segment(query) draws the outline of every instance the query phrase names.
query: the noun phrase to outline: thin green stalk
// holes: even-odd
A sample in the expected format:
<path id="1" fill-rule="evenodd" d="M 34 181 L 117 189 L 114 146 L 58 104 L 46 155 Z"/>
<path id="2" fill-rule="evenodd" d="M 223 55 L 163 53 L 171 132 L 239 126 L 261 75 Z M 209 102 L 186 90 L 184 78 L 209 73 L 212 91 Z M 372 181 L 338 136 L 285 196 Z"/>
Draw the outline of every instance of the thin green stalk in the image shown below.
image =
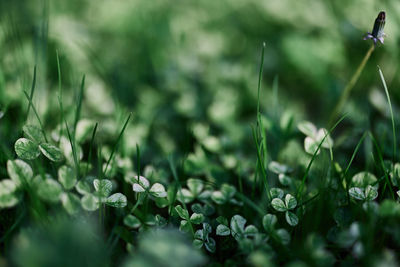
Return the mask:
<path id="1" fill-rule="evenodd" d="M 253 138 L 256 144 L 258 161 L 259 164 L 257 165 L 260 167 L 263 180 L 265 189 L 267 193 L 267 195 L 269 202 L 272 200 L 271 193 L 270 195 L 269 185 L 267 180 L 267 176 L 264 164 L 262 164 L 262 158 L 261 153 L 257 139 L 256 132 L 254 128 L 252 126 Z"/>
<path id="2" fill-rule="evenodd" d="M 82 79 L 79 93 L 77 103 L 78 103 L 77 106 L 73 128 L 73 134 L 74 140 L 75 142 L 76 130 L 77 124 L 80 118 L 82 102 L 83 100 L 83 94 L 85 82 L 85 75 L 83 75 Z"/>
<path id="3" fill-rule="evenodd" d="M 393 199 L 394 200 L 396 199 L 394 194 L 392 186 L 390 181 L 389 176 L 386 170 L 382 154 L 379 146 L 376 140 L 370 131 L 369 134 L 374 144 L 377 151 L 378 156 L 380 161 L 381 166 L 384 172 L 385 177 L 386 181 L 385 185 L 388 185 L 389 187 L 390 192 Z"/>
<path id="4" fill-rule="evenodd" d="M 64 114 L 63 116 L 65 125 L 67 132 L 68 138 L 70 143 L 73 156 L 74 164 L 75 166 L 76 176 L 79 181 L 80 177 L 80 170 L 77 153 L 75 141 L 74 140 L 69 129 L 68 124 L 66 120 Z M 62 105 L 60 102 L 60 104 L 62 110 Z M 61 112 L 63 113 L 63 109 Z"/>
<path id="5" fill-rule="evenodd" d="M 46 142 L 48 142 L 47 136 L 45 132 L 44 127 L 37 111 L 34 105 L 27 92 L 25 91 L 22 92 L 24 93 L 26 97 L 29 102 L 30 107 L 31 106 L 38 121 L 42 132 Z"/>
<path id="6" fill-rule="evenodd" d="M 179 178 L 178 178 L 175 166 L 173 162 L 172 158 L 173 157 L 169 158 L 169 162 L 170 168 L 171 170 L 176 183 L 177 190 L 182 190 L 181 186 L 179 182 Z M 188 219 L 187 217 L 187 221 L 189 225 L 192 235 L 194 235 L 194 229 L 192 224 L 190 220 L 190 215 Z M 182 202 L 183 208 L 189 213 L 187 206 L 183 200 Z M 176 194 L 175 195 L 176 197 Z M 175 197 L 174 198 L 175 200 Z"/>
<path id="7" fill-rule="evenodd" d="M 90 161 L 91 163 L 92 151 L 93 145 L 96 132 L 97 130 L 98 124 L 97 121 L 93 130 L 91 139 L 89 149 L 88 159 L 88 163 L 85 171 L 85 176 L 87 175 L 89 167 Z"/>
<path id="8" fill-rule="evenodd" d="M 36 65 L 34 66 L 33 79 L 31 89 L 30 95 L 29 99 L 30 99 L 27 111 L 27 121 L 28 119 L 30 110 L 32 101 L 33 99 L 33 97 L 36 85 Z"/>
<path id="9" fill-rule="evenodd" d="M 319 144 L 310 161 L 308 165 L 305 173 L 302 179 L 302 182 L 296 194 L 296 198 L 298 198 L 301 194 L 310 170 L 311 166 L 315 159 L 317 154 L 328 135 L 332 134 L 331 133 L 338 125 L 347 115 L 348 114 L 346 114 L 341 117 L 329 131 L 325 134 L 323 138 Z"/>
<path id="10" fill-rule="evenodd" d="M 241 168 L 240 163 L 239 161 L 237 169 L 238 173 L 238 177 L 239 191 L 241 193 L 243 193 L 243 185 L 242 181 Z"/>
<path id="11" fill-rule="evenodd" d="M 348 186 L 349 182 L 347 178 L 347 174 L 350 167 L 361 145 L 367 135 L 367 132 L 364 132 L 364 133 L 356 146 L 355 150 L 354 150 L 350 160 L 343 174 L 343 177 L 345 181 L 345 189 L 348 201 L 349 204 L 350 202 L 350 197 L 348 189 L 349 189 Z"/>
<path id="12" fill-rule="evenodd" d="M 61 83 L 62 85 L 61 67 L 60 63 L 58 50 L 56 50 L 57 71 L 58 75 L 58 97 L 60 104 L 62 101 L 62 88 Z M 59 133 L 59 137 L 58 144 L 61 140 L 62 132 L 63 128 L 64 127 L 60 126 Z M 63 116 L 63 112 L 61 112 L 60 117 L 60 125 L 62 125 L 64 120 Z M 62 108 L 61 104 L 60 107 Z"/>
<path id="13" fill-rule="evenodd" d="M 139 177 L 141 175 L 140 166 L 140 151 L 139 146 L 140 145 L 136 144 L 137 158 L 137 176 Z"/>
<path id="14" fill-rule="evenodd" d="M 365 68 L 366 64 L 374 50 L 375 46 L 371 45 L 357 69 L 350 80 L 347 84 L 342 93 L 339 100 L 336 105 L 331 115 L 329 125 L 333 125 L 332 124 L 337 118 L 340 114 L 347 100 L 350 95 L 351 91 L 358 80 L 364 68 Z"/>
<path id="15" fill-rule="evenodd" d="M 394 118 L 391 101 L 388 90 L 383 74 L 381 70 L 378 65 L 378 69 L 380 76 L 381 80 L 383 84 L 385 92 L 389 106 L 390 113 L 391 117 L 392 126 L 393 140 L 393 155 L 392 162 L 394 163 L 396 159 L 396 144 L 397 146 L 396 135 Z"/>
<path id="16" fill-rule="evenodd" d="M 262 48 L 261 57 L 261 61 L 259 71 L 258 87 L 257 104 L 257 116 L 259 116 L 260 112 L 260 94 L 262 78 L 263 68 L 264 59 L 265 47 L 266 45 L 264 41 Z"/>
<path id="17" fill-rule="evenodd" d="M 105 171 L 104 169 L 104 174 L 108 173 L 107 172 L 108 167 L 114 155 L 115 151 L 116 151 L 120 141 L 121 140 L 123 135 L 125 131 L 129 121 L 132 114 L 130 113 L 128 117 L 125 122 L 121 131 L 113 148 L 109 158 L 106 164 Z"/>

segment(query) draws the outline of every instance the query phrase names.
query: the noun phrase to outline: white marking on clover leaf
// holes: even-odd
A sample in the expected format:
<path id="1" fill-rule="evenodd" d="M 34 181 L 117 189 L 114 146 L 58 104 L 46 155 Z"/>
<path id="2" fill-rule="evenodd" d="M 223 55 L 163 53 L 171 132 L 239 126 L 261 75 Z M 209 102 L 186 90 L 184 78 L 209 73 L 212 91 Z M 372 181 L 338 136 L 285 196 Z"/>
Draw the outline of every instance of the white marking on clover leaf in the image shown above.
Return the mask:
<path id="1" fill-rule="evenodd" d="M 0 209 L 3 208 L 10 208 L 18 204 L 19 200 L 16 195 L 12 192 L 8 192 L 1 190 L 0 191 Z"/>
<path id="2" fill-rule="evenodd" d="M 334 143 L 332 139 L 328 133 L 328 132 L 325 128 L 321 128 L 320 130 L 319 128 L 317 135 L 315 139 L 319 145 L 323 139 L 325 140 L 322 142 L 321 147 L 322 147 L 327 149 L 332 148 Z M 327 135 L 325 139 L 323 138 L 326 136 L 324 135 Z"/>
<path id="3" fill-rule="evenodd" d="M 275 161 L 271 161 L 268 165 L 268 169 L 273 172 L 277 174 L 282 174 L 290 172 L 292 169 L 289 167 L 285 165 Z"/>
<path id="4" fill-rule="evenodd" d="M 281 173 L 282 174 L 279 174 L 278 178 L 280 183 L 284 186 L 290 186 L 292 183 L 292 178 L 286 175 Z"/>
<path id="5" fill-rule="evenodd" d="M 17 185 L 13 180 L 9 179 L 5 179 L 0 181 L 0 193 L 4 193 L 9 194 L 15 192 L 17 188 Z"/>
<path id="6" fill-rule="evenodd" d="M 126 206 L 127 206 L 127 200 L 126 196 L 121 193 L 115 193 L 107 198 L 105 204 L 108 204 L 106 205 L 118 208 L 122 208 Z"/>
<path id="7" fill-rule="evenodd" d="M 201 144 L 208 150 L 212 152 L 216 153 L 220 151 L 222 147 L 220 140 L 217 137 L 213 136 L 208 136 L 201 140 L 200 139 Z"/>
<path id="8" fill-rule="evenodd" d="M 40 155 L 40 151 L 37 144 L 30 140 L 25 138 L 19 138 L 15 143 L 14 147 L 15 151 L 19 158 L 27 160 L 31 160 L 35 159 Z"/>
<path id="9" fill-rule="evenodd" d="M 258 232 L 257 226 L 256 228 L 254 225 L 249 225 L 247 226 L 246 227 L 244 231 L 244 234 L 247 236 L 253 236 L 257 234 Z"/>
<path id="10" fill-rule="evenodd" d="M 285 197 L 285 202 L 286 208 L 290 210 L 293 209 L 297 206 L 297 202 L 296 198 L 289 194 L 288 193 Z"/>
<path id="11" fill-rule="evenodd" d="M 222 184 L 220 191 L 221 191 L 225 198 L 227 200 L 234 197 L 234 196 L 236 192 L 236 188 L 232 185 L 224 183 L 225 184 Z"/>
<path id="12" fill-rule="evenodd" d="M 198 199 L 202 201 L 206 201 L 210 199 L 212 195 L 213 192 L 210 190 L 205 190 L 199 194 L 197 198 Z"/>
<path id="13" fill-rule="evenodd" d="M 276 210 L 281 212 L 285 212 L 287 209 L 287 208 L 284 202 L 279 198 L 274 198 L 271 202 L 272 207 Z"/>
<path id="14" fill-rule="evenodd" d="M 26 182 L 28 182 L 32 179 L 33 175 L 33 171 L 29 164 L 24 161 L 17 159 L 15 160 L 8 160 L 7 163 L 7 170 L 8 174 L 10 177 L 16 184 L 18 186 Z"/>
<path id="15" fill-rule="evenodd" d="M 195 224 L 199 224 L 203 222 L 204 220 L 204 215 L 202 214 L 197 213 L 193 213 L 190 217 L 190 221 Z"/>
<path id="16" fill-rule="evenodd" d="M 245 225 L 246 223 L 246 219 L 239 215 L 234 215 L 231 219 L 230 226 L 232 235 L 235 239 L 238 238 L 243 234 Z"/>
<path id="17" fill-rule="evenodd" d="M 81 202 L 82 208 L 88 211 L 93 211 L 97 210 L 99 206 L 98 199 L 98 198 L 91 194 L 86 194 L 86 195 L 82 197 Z"/>
<path id="18" fill-rule="evenodd" d="M 266 214 L 263 218 L 262 222 L 264 229 L 268 231 L 272 229 L 276 223 L 277 221 L 277 217 L 275 215 L 271 214 Z"/>
<path id="19" fill-rule="evenodd" d="M 371 201 L 377 198 L 378 194 L 378 192 L 376 188 L 370 185 L 368 185 L 365 190 L 365 197 L 367 201 Z"/>
<path id="20" fill-rule="evenodd" d="M 320 155 L 320 149 L 318 149 L 319 144 L 319 142 L 312 138 L 307 136 L 304 140 L 304 147 L 305 151 L 309 154 L 314 155 L 315 152 L 318 148 L 317 156 L 319 153 Z"/>
<path id="21" fill-rule="evenodd" d="M 285 213 L 285 217 L 288 224 L 292 226 L 296 226 L 298 223 L 298 217 L 293 212 L 287 211 Z"/>
<path id="22" fill-rule="evenodd" d="M 69 165 L 74 165 L 74 158 L 72 149 L 71 144 L 68 138 L 62 136 L 60 140 L 60 145 L 59 143 L 60 149 L 61 151 Z M 76 154 L 79 160 L 82 160 L 83 156 L 83 151 L 80 145 L 78 144 L 75 145 L 76 153 Z"/>
<path id="23" fill-rule="evenodd" d="M 163 185 L 159 183 L 154 183 L 156 184 L 153 184 L 149 191 L 150 191 L 150 194 L 156 197 L 162 198 L 167 196 L 167 192 L 166 192 L 164 187 Z"/>
<path id="24" fill-rule="evenodd" d="M 189 178 L 187 181 L 187 185 L 190 190 L 193 194 L 195 196 L 199 195 L 203 189 L 204 188 L 204 184 L 202 180 L 193 178 Z"/>
<path id="25" fill-rule="evenodd" d="M 221 191 L 214 191 L 211 196 L 211 199 L 216 203 L 220 205 L 224 204 L 227 200 L 224 195 L 223 195 Z"/>
<path id="26" fill-rule="evenodd" d="M 90 194 L 91 193 L 91 189 L 90 184 L 86 181 L 82 179 L 75 185 L 76 190 L 82 195 Z"/>
<path id="27" fill-rule="evenodd" d="M 144 177 L 143 176 L 139 176 L 139 178 L 137 175 L 133 177 L 135 181 L 135 183 L 133 185 L 133 191 L 138 192 L 145 192 L 147 188 L 148 188 L 150 184 L 148 180 Z"/>
<path id="28" fill-rule="evenodd" d="M 219 224 L 216 229 L 216 234 L 220 236 L 226 236 L 230 235 L 231 232 L 230 231 L 229 227 L 225 226 L 227 225 Z"/>
<path id="29" fill-rule="evenodd" d="M 14 194 L 17 188 L 17 186 L 13 180 L 7 179 L 3 179 L 5 180 L 0 181 L 0 208 L 9 208 L 15 206 L 19 201 L 18 197 Z"/>
<path id="30" fill-rule="evenodd" d="M 183 206 L 177 205 L 175 208 L 176 211 L 181 218 L 185 220 L 189 220 L 189 215 L 188 211 L 183 208 L 181 207 Z"/>
<path id="31" fill-rule="evenodd" d="M 80 120 L 79 120 L 76 126 L 76 132 L 75 139 L 76 137 L 76 142 L 80 144 L 88 139 L 93 131 L 95 124 L 93 121 L 86 119 L 82 119 Z"/>
<path id="32" fill-rule="evenodd" d="M 366 188 L 368 184 L 369 185 L 375 184 L 374 187 L 376 187 L 377 190 L 379 185 L 378 185 L 376 176 L 369 172 L 363 171 L 354 175 L 351 180 L 351 184 L 353 187 Z"/>
<path id="33" fill-rule="evenodd" d="M 104 179 L 101 180 L 95 179 L 93 182 L 94 187 L 101 197 L 108 197 L 110 194 L 112 190 L 112 183 L 110 180 Z"/>
<path id="34" fill-rule="evenodd" d="M 216 242 L 213 238 L 209 237 L 210 238 L 206 239 L 204 244 L 207 250 L 212 253 L 215 253 L 216 249 Z"/>
<path id="35" fill-rule="evenodd" d="M 303 122 L 298 123 L 297 127 L 301 132 L 307 136 L 314 138 L 316 137 L 317 133 L 317 127 L 312 123 L 307 121 L 303 121 Z"/>
<path id="36" fill-rule="evenodd" d="M 206 236 L 208 236 L 211 232 L 212 234 L 212 226 L 208 223 L 203 223 L 203 230 Z"/>
<path id="37" fill-rule="evenodd" d="M 192 193 L 192 192 L 185 188 L 178 190 L 177 194 L 177 198 L 180 202 L 189 203 L 194 200 L 195 197 L 194 196 Z"/>
<path id="38" fill-rule="evenodd" d="M 41 129 L 33 125 L 24 125 L 23 128 L 23 132 L 24 132 L 26 137 L 37 144 L 39 144 L 43 142 L 45 142 L 45 137 L 44 139 L 43 133 Z"/>
<path id="39" fill-rule="evenodd" d="M 55 180 L 51 178 L 46 178 L 46 179 L 39 183 L 37 193 L 40 198 L 46 201 L 54 203 L 59 201 L 62 192 L 62 188 L 60 184 Z"/>
<path id="40" fill-rule="evenodd" d="M 283 198 L 284 194 L 284 191 L 282 189 L 274 187 L 275 188 L 271 188 L 270 191 L 271 198 Z"/>
<path id="41" fill-rule="evenodd" d="M 194 237 L 195 239 L 204 240 L 204 238 L 203 229 L 200 229 L 196 231 L 194 235 Z"/>
<path id="42" fill-rule="evenodd" d="M 62 161 L 64 157 L 60 149 L 55 146 L 48 143 L 41 143 L 39 146 L 39 148 L 43 155 L 52 161 L 57 162 Z"/>
<path id="43" fill-rule="evenodd" d="M 363 190 L 364 189 L 362 189 L 358 187 L 353 187 L 349 189 L 349 195 L 353 198 L 358 200 L 362 200 L 362 201 L 366 199 L 365 194 Z"/>
<path id="44" fill-rule="evenodd" d="M 72 189 L 75 185 L 77 180 L 73 169 L 65 165 L 64 165 L 60 167 L 58 171 L 58 180 L 63 186 L 66 190 L 68 190 Z"/>
<path id="45" fill-rule="evenodd" d="M 142 225 L 139 219 L 133 215 L 130 214 L 126 216 L 123 221 L 125 225 L 131 228 L 138 228 Z"/>
<path id="46" fill-rule="evenodd" d="M 72 193 L 62 193 L 60 198 L 63 206 L 65 210 L 66 210 L 68 214 L 73 215 L 78 213 L 81 207 L 81 202 L 78 196 Z"/>
<path id="47" fill-rule="evenodd" d="M 128 183 L 132 184 L 136 183 L 136 176 L 137 176 L 134 172 L 130 171 L 126 172 L 128 173 L 125 173 L 124 177 L 124 181 Z"/>

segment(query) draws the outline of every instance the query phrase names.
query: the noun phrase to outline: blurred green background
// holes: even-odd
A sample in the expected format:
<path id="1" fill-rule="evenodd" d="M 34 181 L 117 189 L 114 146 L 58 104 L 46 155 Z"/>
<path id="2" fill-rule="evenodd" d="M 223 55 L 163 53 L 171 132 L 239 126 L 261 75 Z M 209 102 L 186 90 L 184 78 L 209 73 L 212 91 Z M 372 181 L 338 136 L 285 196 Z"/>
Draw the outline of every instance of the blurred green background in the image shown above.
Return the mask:
<path id="1" fill-rule="evenodd" d="M 144 147 L 144 158 L 151 162 L 172 152 L 185 155 L 193 150 L 193 140 L 211 135 L 219 138 L 206 140 L 213 149 L 228 152 L 253 151 L 250 126 L 255 120 L 257 101 L 257 85 L 262 43 L 266 43 L 261 99 L 261 106 L 268 128 L 274 121 L 283 128 L 296 126 L 288 123 L 308 119 L 322 127 L 327 127 L 329 117 L 344 87 L 354 72 L 372 42 L 362 40 L 365 33 L 371 30 L 379 10 L 385 10 L 387 15 L 385 44 L 375 50 L 353 91 L 344 111 L 349 111 L 350 131 L 373 128 L 382 120 L 387 120 L 388 111 L 376 65 L 384 71 L 396 112 L 400 96 L 398 71 L 400 7 L 397 0 L 317 1 L 312 0 L 298 1 L 261 1 L 257 0 L 235 1 L 168 1 L 164 0 L 150 1 L 103 0 L 93 1 L 1 1 L 0 12 L 0 107 L 4 115 L 0 122 L 0 138 L 4 149 L 11 148 L 25 121 L 28 103 L 22 90 L 30 91 L 33 69 L 37 65 L 37 83 L 34 101 L 47 129 L 53 129 L 61 122 L 57 99 L 58 85 L 56 50 L 60 56 L 64 105 L 72 117 L 82 74 L 86 75 L 85 97 L 83 107 L 83 117 L 99 122 L 100 132 L 116 134 L 128 112 L 132 112 L 134 118 L 128 128 L 123 150 L 128 155 L 133 154 L 137 143 Z M 271 149 L 273 158 L 279 157 L 280 145 L 275 142 Z M 271 129 L 272 141 L 283 132 Z M 381 133 L 390 132 L 390 125 L 385 124 Z"/>
<path id="2" fill-rule="evenodd" d="M 34 67 L 37 67 L 36 87 L 33 101 L 47 131 L 53 134 L 62 121 L 58 101 L 57 51 L 60 57 L 62 97 L 67 119 L 71 126 L 74 119 L 82 75 L 86 77 L 81 117 L 99 125 L 95 141 L 109 153 L 128 114 L 133 113 L 119 150 L 123 167 L 135 171 L 136 145 L 140 146 L 141 167 L 151 164 L 155 167 L 154 179 L 166 183 L 173 181 L 166 156 L 176 154 L 179 175 L 206 176 L 207 182 L 218 184 L 228 182 L 237 185 L 236 177 L 243 177 L 245 189 L 252 188 L 253 196 L 260 183 L 255 177 L 257 156 L 250 126 L 255 125 L 257 110 L 257 87 L 262 45 L 266 42 L 260 103 L 263 121 L 267 129 L 268 159 L 281 162 L 294 167 L 294 178 L 301 178 L 310 159 L 303 149 L 304 136 L 295 128 L 298 122 L 308 120 L 320 127 L 328 128 L 329 118 L 343 90 L 371 45 L 372 40 L 362 41 L 365 33 L 372 30 L 374 21 L 380 10 L 387 11 L 385 44 L 375 49 L 342 112 L 348 112 L 348 118 L 332 133 L 335 143 L 335 160 L 343 167 L 347 164 L 363 132 L 370 130 L 377 138 L 385 159 L 391 158 L 393 140 L 388 106 L 376 65 L 382 69 L 390 92 L 397 128 L 399 123 L 400 83 L 398 59 L 400 51 L 400 2 L 396 0 L 317 1 L 313 0 L 220 0 L 176 1 L 158 0 L 77 0 L 61 1 L 39 0 L 0 0 L 0 178 L 7 177 L 6 160 L 14 157 L 14 143 L 22 134 L 22 127 L 25 123 L 38 124 L 32 111 L 27 119 L 28 102 L 23 91 L 30 93 Z M 61 259 L 56 252 L 64 251 L 64 243 L 57 243 L 60 227 L 48 231 L 22 232 L 22 244 L 13 255 L 21 266 L 25 266 L 38 240 L 43 239 L 46 249 L 56 245 L 49 258 L 55 265 Z M 379 169 L 374 164 L 371 140 L 366 139 L 349 172 Z M 310 175 L 310 188 L 321 186 L 329 160 L 326 153 L 316 160 Z M 13 224 L 18 211 L 2 211 L 7 220 L 0 232 Z M 67 242 L 72 247 L 84 247 L 93 242 L 83 234 L 82 240 Z M 78 223 L 66 224 L 66 231 L 74 232 L 89 225 Z M 90 255 L 102 255 L 105 248 L 99 240 Z M 331 211 L 321 202 L 320 218 L 323 228 L 328 217 L 321 213 Z M 161 233 L 162 245 L 172 238 L 176 238 L 174 232 Z M 303 224 L 312 229 L 316 219 L 311 216 Z M 149 235 L 149 243 L 143 242 L 139 251 L 148 249 L 154 237 Z M 268 176 L 272 186 L 278 183 L 276 174 Z M 193 259 L 200 263 L 204 260 L 194 252 Z M 41 266 L 42 253 L 33 262 Z M 89 143 L 83 145 L 86 161 Z M 184 167 L 179 164 L 187 156 Z M 68 240 L 68 233 L 60 236 Z M 99 262 L 108 263 L 100 257 Z M 140 257 L 133 260 L 145 261 Z"/>

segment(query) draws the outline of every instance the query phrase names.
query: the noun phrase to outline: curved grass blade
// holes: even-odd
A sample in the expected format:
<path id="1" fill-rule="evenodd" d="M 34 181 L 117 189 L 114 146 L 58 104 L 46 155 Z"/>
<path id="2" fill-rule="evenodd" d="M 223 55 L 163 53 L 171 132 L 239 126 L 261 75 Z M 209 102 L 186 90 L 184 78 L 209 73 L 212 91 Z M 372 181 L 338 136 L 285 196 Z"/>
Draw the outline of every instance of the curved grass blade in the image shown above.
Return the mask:
<path id="1" fill-rule="evenodd" d="M 308 165 L 305 173 L 302 179 L 302 182 L 297 192 L 296 193 L 296 198 L 298 198 L 301 194 L 304 187 L 305 182 L 308 176 L 311 166 L 315 159 L 323 143 L 327 137 L 345 118 L 347 115 L 348 114 L 344 114 L 334 125 L 327 133 L 326 132 L 323 138 L 320 142 L 310 161 Z"/>

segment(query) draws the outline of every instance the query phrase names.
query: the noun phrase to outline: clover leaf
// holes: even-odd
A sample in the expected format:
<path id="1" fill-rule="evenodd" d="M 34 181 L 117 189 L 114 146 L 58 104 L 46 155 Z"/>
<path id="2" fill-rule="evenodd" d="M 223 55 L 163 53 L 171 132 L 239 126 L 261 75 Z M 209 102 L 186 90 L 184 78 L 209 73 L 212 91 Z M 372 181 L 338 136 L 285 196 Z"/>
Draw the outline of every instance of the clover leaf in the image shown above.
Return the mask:
<path id="1" fill-rule="evenodd" d="M 298 217 L 294 213 L 289 210 L 291 210 L 295 209 L 297 205 L 297 201 L 296 198 L 289 194 L 286 194 L 284 202 L 281 198 L 276 198 L 272 199 L 271 204 L 274 209 L 280 212 L 285 212 L 285 216 L 286 220 L 289 225 L 294 226 L 298 224 Z"/>

